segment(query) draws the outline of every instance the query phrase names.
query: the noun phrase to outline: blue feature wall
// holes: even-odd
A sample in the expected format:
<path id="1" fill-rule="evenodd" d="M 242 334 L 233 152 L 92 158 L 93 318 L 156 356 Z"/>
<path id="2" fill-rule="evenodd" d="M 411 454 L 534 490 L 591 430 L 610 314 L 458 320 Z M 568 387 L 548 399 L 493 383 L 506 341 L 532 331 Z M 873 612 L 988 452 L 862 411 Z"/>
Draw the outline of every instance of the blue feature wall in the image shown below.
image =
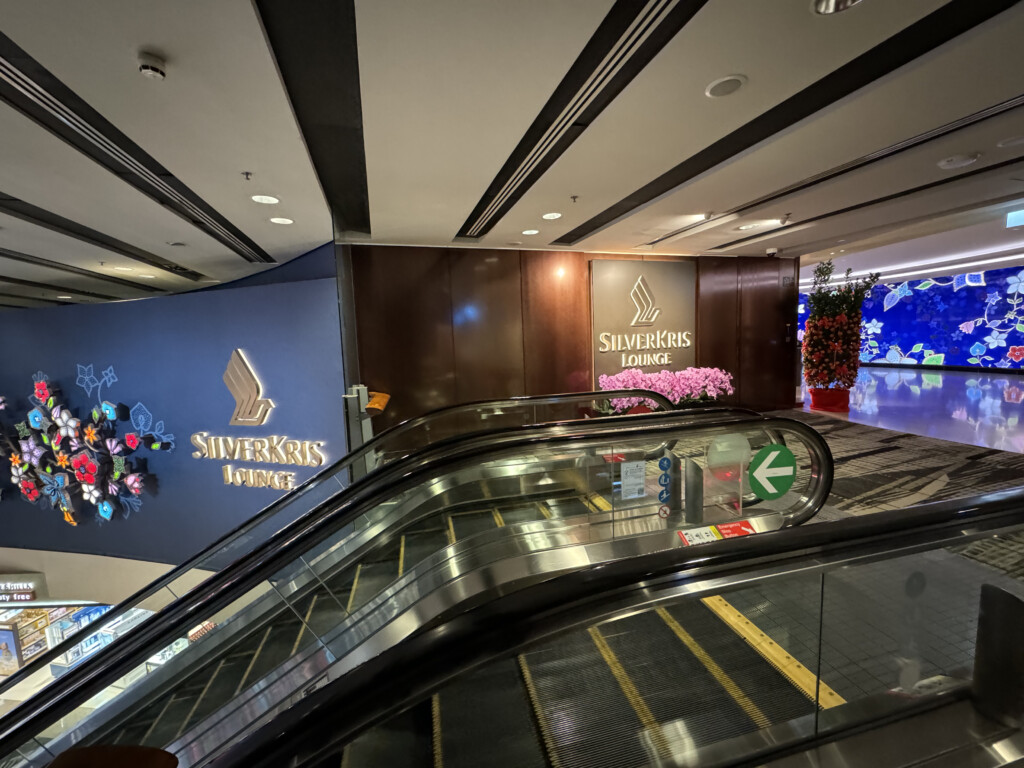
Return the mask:
<path id="1" fill-rule="evenodd" d="M 1016 267 L 877 285 L 863 304 L 861 363 L 952 366 L 1024 370 L 1024 269 Z M 800 328 L 806 318 L 806 294 L 800 294 Z"/>
<path id="2" fill-rule="evenodd" d="M 341 397 L 344 391 L 336 279 L 324 278 L 287 283 L 230 288 L 133 301 L 0 313 L 0 333 L 3 339 L 0 392 L 9 403 L 0 420 L 10 425 L 27 411 L 35 373 L 42 371 L 59 386 L 70 408 L 85 421 L 97 397 L 77 385 L 81 365 L 92 365 L 96 378 L 112 366 L 117 380 L 104 388 L 102 398 L 131 407 L 140 401 L 176 440 L 173 452 L 141 452 L 158 484 L 154 495 L 144 494 L 141 509 L 102 523 L 89 511 L 77 528 L 65 523 L 61 512 L 24 501 L 10 482 L 8 461 L 0 467 L 0 485 L 5 493 L 0 505 L 0 546 L 69 551 L 171 563 L 181 562 L 286 492 L 270 488 L 225 485 L 223 466 L 293 472 L 296 484 L 316 473 L 319 469 L 241 460 L 195 459 L 191 435 L 201 432 L 232 438 L 264 438 L 271 435 L 324 443 L 325 465 L 345 454 L 345 439 Z M 274 406 L 264 426 L 230 426 L 235 403 L 222 378 L 234 349 L 242 350 Z M 132 430 L 130 422 L 119 433 Z"/>

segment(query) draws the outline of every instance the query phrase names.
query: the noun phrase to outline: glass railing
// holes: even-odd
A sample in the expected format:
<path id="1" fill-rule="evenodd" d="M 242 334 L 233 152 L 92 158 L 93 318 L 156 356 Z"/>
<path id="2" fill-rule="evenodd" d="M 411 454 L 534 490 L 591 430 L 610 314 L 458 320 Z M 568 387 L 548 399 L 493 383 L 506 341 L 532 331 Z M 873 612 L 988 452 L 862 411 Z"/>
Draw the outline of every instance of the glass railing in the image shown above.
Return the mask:
<path id="1" fill-rule="evenodd" d="M 8 744 L 30 731 L 43 750 L 40 760 L 75 743 L 125 743 L 169 747 L 186 766 L 224 747 L 226 738 L 259 722 L 336 674 L 481 600 L 494 575 L 482 580 L 479 573 L 528 554 L 529 567 L 504 583 L 506 592 L 598 562 L 602 548 L 621 541 L 636 547 L 626 558 L 658 547 L 671 555 L 694 543 L 749 534 L 801 522 L 821 507 L 831 485 L 831 456 L 819 435 L 801 423 L 737 414 L 680 413 L 607 421 L 598 419 L 459 441 L 406 466 L 381 469 L 379 484 L 362 486 L 332 515 L 248 566 L 234 566 L 212 580 L 214 592 L 178 609 L 160 629 L 128 638 L 121 653 L 98 656 L 89 675 L 79 675 L 61 698 L 26 715 L 4 733 Z M 788 476 L 775 463 L 776 493 L 751 489 L 759 455 L 775 452 L 793 457 Z M 596 548 L 580 560 L 580 545 Z"/>
<path id="2" fill-rule="evenodd" d="M 368 661 L 211 763 L 216 768 L 325 765 L 337 764 L 374 768 L 458 755 L 458 764 L 597 766 L 746 766 L 912 716 L 921 717 L 920 742 L 900 745 L 909 762 L 943 755 L 942 765 L 997 765 L 1005 762 L 971 761 L 971 749 L 1007 760 L 1021 758 L 1019 642 L 1024 633 L 1024 574 L 1019 553 L 1024 536 L 1024 489 L 936 504 L 693 549 L 686 563 L 667 564 L 654 556 L 635 559 L 631 575 L 582 569 L 525 590 L 514 601 L 502 595 Z M 806 764 L 846 764 L 837 749 Z"/>
<path id="3" fill-rule="evenodd" d="M 128 598 L 82 632 L 59 643 L 1 681 L 0 692 L 6 711 L 48 686 L 55 679 L 118 638 L 134 630 L 169 603 L 188 594 L 212 574 L 261 545 L 289 525 L 294 526 L 329 499 L 347 489 L 355 479 L 434 444 L 463 435 L 480 434 L 491 430 L 612 415 L 612 399 L 641 399 L 659 408 L 671 411 L 672 405 L 662 395 L 638 389 L 516 398 L 468 403 L 442 409 L 407 421 L 386 430 L 271 505 L 197 555 Z M 203 626 L 196 626 L 193 634 L 204 632 Z"/>

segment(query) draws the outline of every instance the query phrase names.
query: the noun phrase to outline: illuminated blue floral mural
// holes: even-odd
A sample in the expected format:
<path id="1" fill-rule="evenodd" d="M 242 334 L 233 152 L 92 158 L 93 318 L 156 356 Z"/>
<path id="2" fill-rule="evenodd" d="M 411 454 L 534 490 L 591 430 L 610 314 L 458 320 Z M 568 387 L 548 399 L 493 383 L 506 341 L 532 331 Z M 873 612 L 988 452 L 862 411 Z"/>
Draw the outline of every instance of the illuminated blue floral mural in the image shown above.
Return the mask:
<path id="1" fill-rule="evenodd" d="M 864 364 L 879 363 L 915 365 L 962 366 L 1005 369 L 1023 369 L 1024 353 L 1024 269 L 1018 267 L 877 285 L 863 304 L 861 359 Z M 806 295 L 801 294 L 799 312 L 801 330 L 806 318 Z"/>

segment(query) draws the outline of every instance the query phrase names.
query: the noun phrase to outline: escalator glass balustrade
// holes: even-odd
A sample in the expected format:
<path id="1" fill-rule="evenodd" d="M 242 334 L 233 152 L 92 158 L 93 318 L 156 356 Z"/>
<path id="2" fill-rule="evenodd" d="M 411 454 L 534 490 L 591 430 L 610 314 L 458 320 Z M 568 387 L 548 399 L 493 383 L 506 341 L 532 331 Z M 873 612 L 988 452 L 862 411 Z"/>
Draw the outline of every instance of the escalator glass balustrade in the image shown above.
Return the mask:
<path id="1" fill-rule="evenodd" d="M 816 432 L 796 422 L 739 415 L 689 423 L 679 414 L 649 414 L 611 425 L 594 422 L 545 428 L 462 443 L 442 459 L 380 471 L 381 481 L 349 501 L 350 507 L 291 544 L 295 554 L 213 611 L 192 616 L 203 632 L 181 633 L 87 696 L 86 687 L 51 710 L 54 717 L 33 736 L 52 755 L 74 744 L 139 744 L 170 749 L 186 765 L 196 764 L 310 691 L 417 634 L 488 599 L 497 572 L 506 594 L 581 568 L 660 552 L 670 558 L 698 542 L 776 529 L 801 522 L 818 510 L 828 493 L 832 469 L 827 447 Z M 788 490 L 771 499 L 757 498 L 747 477 L 752 457 L 771 446 L 783 446 L 795 461 Z"/>

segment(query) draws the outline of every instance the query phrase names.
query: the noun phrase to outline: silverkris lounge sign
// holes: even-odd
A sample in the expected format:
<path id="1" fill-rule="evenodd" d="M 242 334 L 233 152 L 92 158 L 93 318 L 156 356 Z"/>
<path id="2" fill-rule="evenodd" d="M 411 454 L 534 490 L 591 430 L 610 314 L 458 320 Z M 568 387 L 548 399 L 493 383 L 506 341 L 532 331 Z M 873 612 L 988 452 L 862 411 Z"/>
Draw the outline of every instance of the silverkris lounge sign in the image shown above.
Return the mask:
<path id="1" fill-rule="evenodd" d="M 695 283 L 695 268 L 692 262 L 677 261 L 657 262 L 615 260 L 593 260 L 591 264 L 595 382 L 601 374 L 614 374 L 629 368 L 639 368 L 649 373 L 664 369 L 677 370 L 694 365 Z"/>
<path id="2" fill-rule="evenodd" d="M 317 468 L 326 464 L 325 441 L 296 440 L 283 435 L 269 435 L 262 437 L 241 437 L 212 435 L 202 430 L 191 435 L 191 443 L 197 450 L 192 453 L 193 458 Z M 275 406 L 272 400 L 262 397 L 262 385 L 241 350 L 236 349 L 232 354 L 222 379 L 237 403 L 229 425 L 257 427 L 264 425 Z M 295 473 L 278 469 L 240 467 L 227 463 L 221 466 L 225 485 L 256 487 L 268 487 L 278 490 L 288 490 L 295 487 Z"/>

